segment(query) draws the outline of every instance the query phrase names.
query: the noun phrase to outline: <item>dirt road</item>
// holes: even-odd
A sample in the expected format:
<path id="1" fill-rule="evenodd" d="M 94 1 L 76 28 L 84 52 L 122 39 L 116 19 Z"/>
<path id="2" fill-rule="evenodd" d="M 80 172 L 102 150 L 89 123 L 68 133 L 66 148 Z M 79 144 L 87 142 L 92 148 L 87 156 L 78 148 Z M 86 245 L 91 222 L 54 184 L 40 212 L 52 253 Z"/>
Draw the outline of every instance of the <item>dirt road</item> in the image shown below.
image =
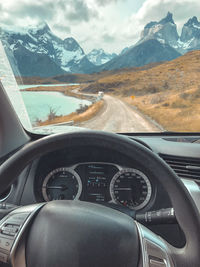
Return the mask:
<path id="1" fill-rule="evenodd" d="M 92 129 L 108 131 L 113 132 L 145 132 L 160 131 L 160 129 L 152 122 L 146 118 L 141 114 L 132 108 L 127 104 L 121 100 L 112 96 L 108 95 L 104 95 L 104 100 L 105 104 L 102 111 L 90 120 L 86 122 L 81 123 L 80 126 Z"/>

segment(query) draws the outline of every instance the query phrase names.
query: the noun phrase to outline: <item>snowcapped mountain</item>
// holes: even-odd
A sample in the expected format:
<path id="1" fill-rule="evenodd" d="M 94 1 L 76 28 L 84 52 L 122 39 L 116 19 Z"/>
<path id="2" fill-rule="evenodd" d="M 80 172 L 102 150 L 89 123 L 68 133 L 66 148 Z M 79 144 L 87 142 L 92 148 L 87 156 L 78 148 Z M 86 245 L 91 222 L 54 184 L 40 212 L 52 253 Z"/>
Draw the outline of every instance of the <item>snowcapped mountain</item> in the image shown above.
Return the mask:
<path id="1" fill-rule="evenodd" d="M 181 36 L 179 36 L 177 31 L 177 27 L 173 19 L 173 14 L 169 12 L 168 12 L 167 16 L 163 19 L 158 22 L 154 21 L 147 24 L 144 28 L 143 32 L 142 32 L 140 41 L 136 44 L 139 44 L 147 40 L 154 39 L 158 40 L 160 43 L 169 45 L 175 49 L 180 53 L 183 54 L 191 50 L 193 50 L 200 49 L 200 23 L 197 18 L 197 17 L 190 18 L 187 23 L 185 23 L 182 29 L 182 31 Z"/>
<path id="2" fill-rule="evenodd" d="M 180 50 L 181 50 L 179 42 L 179 37 L 176 24 L 174 22 L 172 13 L 168 12 L 167 16 L 158 22 L 154 21 L 147 24 L 141 34 L 141 38 L 135 45 L 128 47 L 124 48 L 120 54 L 116 57 L 110 61 L 100 67 L 100 70 L 104 70 L 117 69 L 131 67 L 139 67 L 151 63 L 159 62 L 164 61 L 168 61 L 176 58 L 181 55 Z"/>
<path id="3" fill-rule="evenodd" d="M 181 35 L 180 40 L 183 44 L 184 48 L 188 50 L 193 50 L 200 49 L 200 23 L 195 15 L 194 17 L 189 19 L 186 24 L 184 24 Z"/>
<path id="4" fill-rule="evenodd" d="M 88 60 L 93 63 L 93 64 L 98 66 L 104 64 L 112 59 L 118 55 L 114 53 L 111 54 L 107 53 L 102 49 L 93 49 L 87 56 Z"/>
<path id="5" fill-rule="evenodd" d="M 79 44 L 74 38 L 70 37 L 63 40 L 58 37 L 54 34 L 46 23 L 42 23 L 34 27 L 18 28 L 0 28 L 0 37 L 12 66 L 15 75 L 30 76 L 39 76 L 46 77 L 70 73 L 90 73 L 105 70 L 110 70 L 131 67 L 142 66 L 149 63 L 171 60 L 191 50 L 200 49 L 200 23 L 196 17 L 192 17 L 183 25 L 181 36 L 178 36 L 177 27 L 173 19 L 173 14 L 168 12 L 166 16 L 159 21 L 153 21 L 147 24 L 142 31 L 140 40 L 134 45 L 124 48 L 119 55 L 106 53 L 103 49 L 93 49 L 87 56 Z"/>
<path id="6" fill-rule="evenodd" d="M 155 39 L 159 41 L 160 43 L 167 44 L 173 47 L 177 45 L 177 42 L 179 38 L 176 25 L 174 22 L 172 13 L 168 12 L 167 16 L 158 22 L 154 21 L 149 23 L 145 26 L 143 31 L 141 35 L 141 38 L 139 42 L 140 43 L 150 39 Z"/>
<path id="7" fill-rule="evenodd" d="M 17 65 L 20 73 L 24 76 L 50 76 L 60 74 L 67 72 L 78 73 L 86 73 L 91 71 L 94 67 L 94 66 L 87 58 L 83 50 L 74 38 L 67 38 L 63 40 L 54 35 L 46 23 L 42 23 L 34 27 L 29 27 L 25 29 L 5 29 L 0 28 L 0 37 L 6 50 L 10 52 L 8 55 L 9 59 L 11 60 L 15 59 Z M 12 58 L 11 51 L 13 55 Z"/>

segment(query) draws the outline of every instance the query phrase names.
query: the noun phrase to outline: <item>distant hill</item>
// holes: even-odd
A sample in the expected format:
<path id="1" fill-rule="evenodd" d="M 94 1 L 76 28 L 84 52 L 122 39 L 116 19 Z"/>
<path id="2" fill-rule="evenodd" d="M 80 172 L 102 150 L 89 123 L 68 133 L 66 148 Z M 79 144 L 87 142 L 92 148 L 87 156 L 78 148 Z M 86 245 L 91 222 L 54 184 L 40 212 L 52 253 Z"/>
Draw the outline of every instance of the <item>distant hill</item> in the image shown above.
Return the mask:
<path id="1" fill-rule="evenodd" d="M 129 49 L 123 53 L 111 60 L 107 63 L 99 67 L 99 70 L 109 70 L 125 68 L 132 67 L 138 67 L 143 66 L 147 64 L 152 63 L 172 60 L 182 55 L 173 48 L 167 44 L 162 44 L 158 41 L 154 39 L 150 39 Z"/>
<path id="2" fill-rule="evenodd" d="M 173 131 L 200 132 L 200 71 L 200 50 L 192 51 L 176 59 L 145 70 L 135 71 L 130 71 L 108 75 L 97 80 L 97 81 L 86 86 L 82 91 L 97 92 L 100 90 L 105 92 L 109 92 L 121 98 L 126 101 L 131 105 L 138 108 L 143 113 L 149 116 L 163 126 L 166 130 Z M 136 96 L 133 98 L 129 96 Z"/>
<path id="3" fill-rule="evenodd" d="M 139 67 L 137 72 L 136 70 L 137 68 L 130 69 L 125 72 L 112 72 L 112 74 L 102 77 L 98 79 L 84 88 L 84 91 L 96 92 L 100 90 L 103 91 L 108 92 L 112 91 L 118 94 L 129 96 L 130 95 L 142 95 L 165 91 L 170 90 L 178 89 L 182 91 L 196 87 L 200 86 L 200 81 L 199 77 L 200 73 L 200 51 L 198 50 L 196 51 L 192 51 L 174 60 L 167 62 L 163 62 L 163 64 L 156 65 L 146 69 L 142 66 L 142 71 Z"/>
<path id="4" fill-rule="evenodd" d="M 37 76 L 29 77 L 28 76 L 24 77 L 17 77 L 17 80 L 20 85 L 22 81 L 24 85 L 25 84 L 57 84 L 62 83 L 60 84 L 69 83 L 88 84 L 97 81 L 98 79 L 106 77 L 115 74 L 120 74 L 130 72 L 138 72 L 142 70 L 147 70 L 155 67 L 156 66 L 163 64 L 165 62 L 155 62 L 157 63 L 153 63 L 145 65 L 141 67 L 137 67 L 127 68 L 116 70 L 105 71 L 89 74 L 81 74 L 65 73 L 61 75 L 58 75 L 46 78 L 47 77 L 41 77 Z"/>

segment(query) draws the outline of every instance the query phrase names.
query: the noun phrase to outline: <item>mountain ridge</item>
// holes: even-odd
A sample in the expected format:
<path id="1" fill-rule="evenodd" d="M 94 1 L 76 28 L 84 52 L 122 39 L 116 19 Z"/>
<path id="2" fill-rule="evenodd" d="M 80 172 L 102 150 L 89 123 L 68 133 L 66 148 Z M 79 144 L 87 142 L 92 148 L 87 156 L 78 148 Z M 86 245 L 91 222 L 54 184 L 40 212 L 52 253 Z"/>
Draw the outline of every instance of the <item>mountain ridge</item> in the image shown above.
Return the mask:
<path id="1" fill-rule="evenodd" d="M 25 70 L 31 67 L 33 62 L 36 63 L 34 57 L 38 58 L 40 55 L 41 59 L 41 64 L 39 58 L 35 66 L 36 73 L 34 71 L 34 75 L 45 76 L 50 76 L 60 74 L 67 72 L 85 73 L 89 72 L 96 67 L 88 60 L 86 55 L 81 47 L 75 39 L 71 37 L 67 38 L 63 40 L 53 34 L 50 28 L 47 23 L 43 23 L 36 27 L 32 27 L 18 31 L 18 29 L 10 30 L 0 28 L 0 37 L 5 48 L 9 48 L 13 55 L 9 54 L 8 56 L 10 61 L 12 60 L 11 57 L 15 58 L 19 70 L 23 76 L 32 75 Z M 48 68 L 42 63 L 43 61 L 48 63 Z M 24 55 L 23 57 L 22 51 L 24 51 Z M 56 70 L 54 74 L 52 70 Z M 47 72 L 50 67 L 49 73 Z"/>
<path id="2" fill-rule="evenodd" d="M 180 37 L 177 31 L 177 26 L 173 18 L 173 14 L 169 12 L 165 17 L 158 21 L 152 21 L 146 24 L 141 34 L 141 37 L 137 43 L 129 47 L 124 48 L 119 55 L 112 53 L 107 53 L 102 49 L 93 49 L 90 53 L 86 54 L 78 42 L 72 37 L 68 37 L 63 40 L 54 34 L 46 22 L 42 22 L 36 26 L 32 26 L 25 28 L 20 28 L 15 27 L 14 29 L 0 28 L 0 37 L 7 53 L 9 60 L 12 64 L 13 70 L 16 76 L 20 72 L 22 76 L 36 76 L 47 77 L 67 73 L 92 73 L 104 70 L 109 70 L 132 67 L 136 67 L 151 63 L 171 60 L 189 51 L 200 49 L 200 23 L 196 16 L 191 17 L 183 26 Z"/>
<path id="3" fill-rule="evenodd" d="M 106 63 L 117 56 L 117 54 L 115 53 L 107 53 L 102 49 L 94 49 L 90 51 L 91 52 L 87 54 L 87 56 L 88 60 L 94 64 L 94 65 L 98 66 Z"/>

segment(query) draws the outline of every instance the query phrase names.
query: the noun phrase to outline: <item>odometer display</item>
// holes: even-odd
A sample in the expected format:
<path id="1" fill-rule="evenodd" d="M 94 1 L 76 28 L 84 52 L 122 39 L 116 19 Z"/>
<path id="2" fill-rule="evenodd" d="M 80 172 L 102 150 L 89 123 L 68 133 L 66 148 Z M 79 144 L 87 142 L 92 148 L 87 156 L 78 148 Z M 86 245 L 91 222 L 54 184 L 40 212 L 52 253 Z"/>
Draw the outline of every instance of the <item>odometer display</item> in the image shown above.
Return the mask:
<path id="1" fill-rule="evenodd" d="M 138 210 L 141 209 L 147 205 L 150 200 L 152 191 L 151 184 L 149 180 L 145 174 L 138 170 L 134 169 L 123 169 L 117 173 L 112 179 L 110 186 L 110 192 L 113 202 L 120 204 L 134 210 Z"/>

